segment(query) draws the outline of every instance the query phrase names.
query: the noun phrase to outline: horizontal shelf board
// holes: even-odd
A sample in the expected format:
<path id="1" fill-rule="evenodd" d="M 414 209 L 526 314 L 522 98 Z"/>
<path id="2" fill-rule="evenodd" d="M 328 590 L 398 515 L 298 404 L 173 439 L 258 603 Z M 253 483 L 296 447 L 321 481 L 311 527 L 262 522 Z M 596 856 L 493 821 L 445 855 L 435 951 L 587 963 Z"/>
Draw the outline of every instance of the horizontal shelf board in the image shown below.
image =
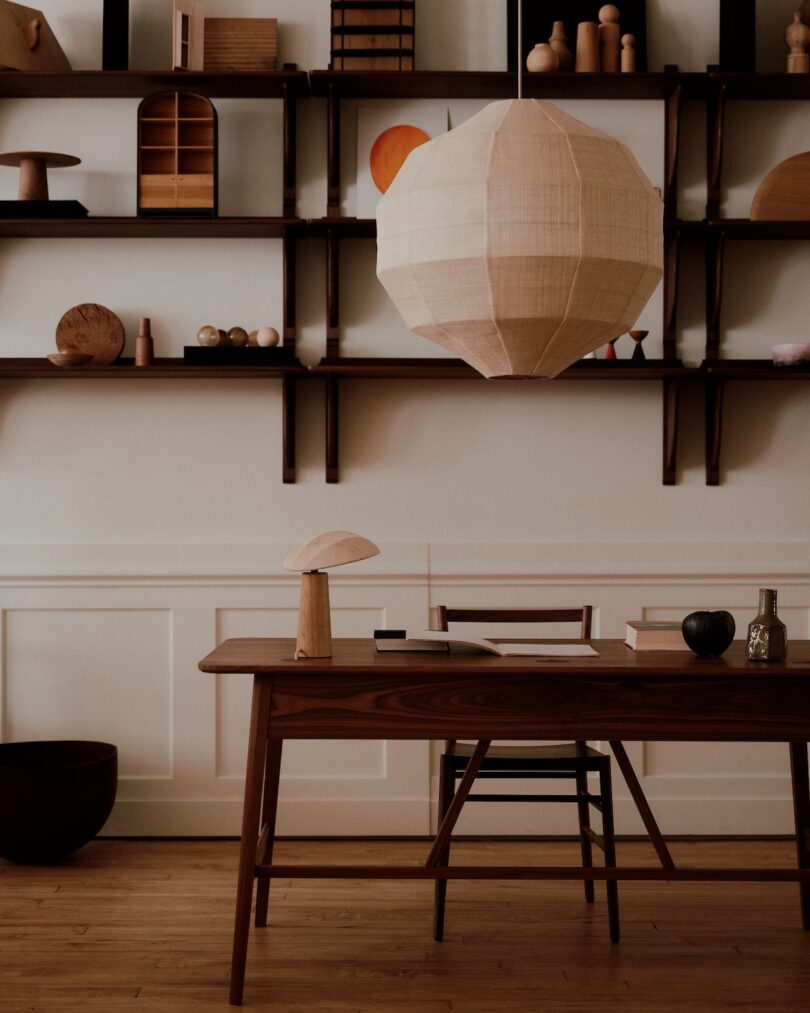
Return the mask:
<path id="1" fill-rule="evenodd" d="M 216 73 L 156 70 L 152 71 L 76 71 L 65 73 L 35 72 L 30 73 L 6 72 L 0 74 L 0 98 L 140 98 L 161 90 L 190 91 L 211 97 L 282 98 L 286 87 L 289 97 L 300 98 L 309 95 L 309 81 L 305 71 L 274 71 L 247 73 L 237 71 Z"/>
<path id="2" fill-rule="evenodd" d="M 810 239 L 810 221 L 773 221 L 742 219 L 719 219 L 710 219 L 707 226 L 712 232 L 717 232 L 730 239 L 752 239 L 797 240 Z"/>
<path id="3" fill-rule="evenodd" d="M 307 220 L 307 227 L 310 235 L 325 236 L 328 229 L 333 229 L 341 238 L 376 238 L 376 219 L 365 219 L 337 216 Z M 668 233 L 676 233 L 688 238 L 704 238 L 706 230 L 706 223 L 702 220 L 688 220 L 676 219 L 664 223 L 664 230 Z"/>
<path id="4" fill-rule="evenodd" d="M 750 380 L 810 380 L 810 365 L 776 365 L 769 359 L 760 359 L 744 360 L 706 360 L 703 364 L 703 368 L 707 374 L 728 379 Z"/>
<path id="5" fill-rule="evenodd" d="M 88 238 L 92 237 L 127 238 L 197 238 L 201 237 L 282 238 L 288 230 L 305 229 L 305 222 L 299 218 L 242 217 L 193 218 L 189 217 L 91 217 L 81 219 L 0 219 L 0 238 Z"/>
<path id="6" fill-rule="evenodd" d="M 810 99 L 810 75 L 802 74 L 772 73 L 731 73 L 713 72 L 708 76 L 712 88 L 724 87 L 727 98 L 741 100 L 803 100 Z"/>
<path id="7" fill-rule="evenodd" d="M 314 70 L 309 73 L 312 95 L 319 97 L 328 96 L 330 84 L 338 97 L 391 98 L 481 98 L 504 99 L 517 97 L 517 75 L 509 72 L 435 71 L 334 71 Z M 568 98 L 661 99 L 666 97 L 680 84 L 686 97 L 699 97 L 704 93 L 707 76 L 701 73 L 689 74 L 675 73 L 589 74 L 571 73 L 523 74 L 523 97 Z"/>
<path id="8" fill-rule="evenodd" d="M 477 380 L 486 379 L 477 371 L 460 359 L 430 358 L 347 358 L 323 359 L 315 366 L 310 366 L 310 372 L 317 375 L 351 378 L 407 379 L 454 379 Z M 625 381 L 649 380 L 699 375 L 701 370 L 685 368 L 679 361 L 649 360 L 634 365 L 630 360 L 582 360 L 566 370 L 556 380 L 592 380 Z M 502 378 L 512 382 L 518 378 Z"/>
<path id="9" fill-rule="evenodd" d="M 159 358 L 149 367 L 135 367 L 133 359 L 121 359 L 108 366 L 86 367 L 67 369 L 55 366 L 45 358 L 0 358 L 0 379 L 153 379 L 157 378 L 180 379 L 254 379 L 276 378 L 291 375 L 303 375 L 307 372 L 302 365 L 236 367 L 197 365 L 185 365 L 183 358 Z"/>

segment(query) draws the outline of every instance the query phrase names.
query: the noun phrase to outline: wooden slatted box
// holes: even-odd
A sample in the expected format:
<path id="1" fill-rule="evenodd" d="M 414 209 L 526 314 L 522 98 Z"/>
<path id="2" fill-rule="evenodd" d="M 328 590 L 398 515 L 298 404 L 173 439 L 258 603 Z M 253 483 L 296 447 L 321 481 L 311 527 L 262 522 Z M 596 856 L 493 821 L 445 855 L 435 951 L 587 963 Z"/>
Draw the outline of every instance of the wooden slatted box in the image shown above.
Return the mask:
<path id="1" fill-rule="evenodd" d="M 372 2 L 365 0 L 332 0 L 331 49 L 331 70 L 414 70 L 415 0 L 379 0 Z"/>

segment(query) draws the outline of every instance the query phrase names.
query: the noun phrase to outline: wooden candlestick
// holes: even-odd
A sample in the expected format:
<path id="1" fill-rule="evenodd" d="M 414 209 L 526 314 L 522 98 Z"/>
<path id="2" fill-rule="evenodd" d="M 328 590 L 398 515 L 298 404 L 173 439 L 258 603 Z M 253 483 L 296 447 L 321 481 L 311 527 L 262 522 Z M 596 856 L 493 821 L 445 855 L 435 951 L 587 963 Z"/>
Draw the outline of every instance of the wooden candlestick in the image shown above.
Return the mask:
<path id="1" fill-rule="evenodd" d="M 135 365 L 139 367 L 148 366 L 152 366 L 154 359 L 154 349 L 153 340 L 151 334 L 151 323 L 150 318 L 141 318 L 139 329 L 135 344 Z"/>
<path id="2" fill-rule="evenodd" d="M 615 343 L 617 339 L 612 339 L 607 345 L 604 358 L 606 360 L 617 360 L 617 355 L 615 349 Z"/>
<path id="3" fill-rule="evenodd" d="M 318 571 L 306 571 L 301 573 L 301 586 L 295 658 L 330 658 L 332 654 L 330 611 L 327 573 Z"/>

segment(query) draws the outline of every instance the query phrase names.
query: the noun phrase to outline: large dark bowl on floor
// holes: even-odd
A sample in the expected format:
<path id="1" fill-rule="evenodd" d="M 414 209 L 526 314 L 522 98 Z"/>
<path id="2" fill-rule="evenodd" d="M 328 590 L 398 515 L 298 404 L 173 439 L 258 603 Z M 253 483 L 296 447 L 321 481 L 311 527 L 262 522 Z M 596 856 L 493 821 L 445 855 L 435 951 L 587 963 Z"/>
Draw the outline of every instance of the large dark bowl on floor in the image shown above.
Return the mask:
<path id="1" fill-rule="evenodd" d="M 115 800 L 117 784 L 117 748 L 109 743 L 90 741 L 34 741 L 0 744 L 0 857 L 22 864 L 47 864 L 59 861 L 85 844 L 97 834 L 108 818 Z"/>

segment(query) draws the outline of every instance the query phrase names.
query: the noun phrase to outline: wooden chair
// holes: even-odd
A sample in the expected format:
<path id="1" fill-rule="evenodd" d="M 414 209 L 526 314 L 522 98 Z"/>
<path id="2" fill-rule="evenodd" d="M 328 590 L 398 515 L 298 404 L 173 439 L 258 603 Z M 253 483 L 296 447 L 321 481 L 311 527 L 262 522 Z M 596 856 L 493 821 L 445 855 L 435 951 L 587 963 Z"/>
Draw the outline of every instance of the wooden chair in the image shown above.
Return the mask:
<path id="1" fill-rule="evenodd" d="M 577 804 L 582 867 L 592 867 L 592 844 L 603 850 L 606 868 L 616 865 L 610 757 L 581 741 L 559 745 L 493 746 L 448 740 L 441 758 L 438 809 L 439 829 L 432 854 L 437 854 L 436 864 L 443 867 L 449 865 L 450 837 L 455 819 L 443 830 L 442 824 L 457 794 L 456 782 L 462 780 L 458 790 L 462 805 L 468 802 L 565 802 Z M 431 628 L 447 631 L 450 623 L 577 623 L 579 639 L 590 639 L 593 607 L 542 609 L 484 609 L 437 606 L 433 611 Z M 469 793 L 472 784 L 478 779 L 569 779 L 574 781 L 574 791 L 563 795 L 537 794 Z M 621 742 L 610 742 L 611 747 L 663 865 L 671 869 L 674 865 Z M 610 940 L 617 942 L 620 936 L 617 881 L 607 879 L 606 886 Z M 436 879 L 434 904 L 434 938 L 439 942 L 443 937 L 447 880 Z M 602 835 L 596 833 L 590 825 L 590 806 L 602 814 Z M 594 899 L 593 880 L 584 880 L 585 901 L 592 903 Z M 596 794 L 589 792 L 588 773 L 598 774 L 599 790 Z M 473 776 L 464 777 L 469 768 Z M 456 815 L 460 803 L 456 798 Z"/>

